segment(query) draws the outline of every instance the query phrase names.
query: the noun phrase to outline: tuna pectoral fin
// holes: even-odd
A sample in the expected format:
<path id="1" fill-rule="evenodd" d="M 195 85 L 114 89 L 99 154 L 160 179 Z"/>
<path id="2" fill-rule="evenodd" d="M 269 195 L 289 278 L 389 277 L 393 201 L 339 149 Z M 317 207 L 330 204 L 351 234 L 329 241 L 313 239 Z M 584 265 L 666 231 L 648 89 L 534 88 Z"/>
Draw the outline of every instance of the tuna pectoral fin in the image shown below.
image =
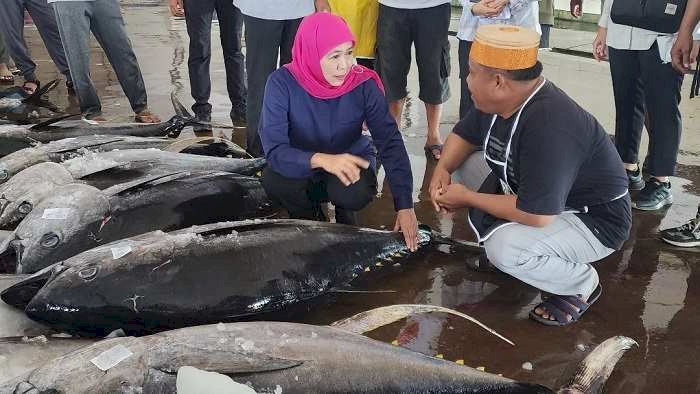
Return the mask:
<path id="1" fill-rule="evenodd" d="M 482 251 L 482 247 L 478 243 L 474 242 L 453 239 L 441 233 L 431 230 L 431 241 L 435 243 L 448 245 L 469 252 L 475 252 L 477 253 Z"/>
<path id="2" fill-rule="evenodd" d="M 80 117 L 82 115 L 79 113 L 75 114 L 68 114 L 54 117 L 43 122 L 36 124 L 29 129 L 35 131 L 48 131 L 47 128 L 52 125 L 61 121 L 76 117 Z"/>
<path id="3" fill-rule="evenodd" d="M 608 339 L 599 345 L 580 363 L 577 371 L 570 383 L 560 389 L 558 393 L 584 393 L 589 394 L 602 392 L 602 388 L 612 372 L 615 366 L 627 350 L 634 346 L 637 346 L 637 342 L 630 338 L 622 336 L 617 336 Z"/>
<path id="4" fill-rule="evenodd" d="M 189 366 L 206 371 L 211 371 L 224 374 L 255 373 L 287 369 L 302 365 L 303 361 L 278 358 L 253 350 L 242 353 L 237 352 L 225 351 L 215 348 L 197 346 L 181 343 L 173 343 L 169 342 L 159 345 L 150 353 L 152 358 L 149 362 L 150 367 L 168 373 L 176 373 L 180 367 Z"/>
<path id="5" fill-rule="evenodd" d="M 477 325 L 508 343 L 514 346 L 514 343 L 487 326 L 470 316 L 454 310 L 440 306 L 428 305 L 402 304 L 404 305 L 394 305 L 377 308 L 363 312 L 348 318 L 334 322 L 329 326 L 358 334 L 362 334 L 392 323 L 412 315 L 420 313 L 439 312 L 446 313 L 464 318 Z"/>
<path id="6" fill-rule="evenodd" d="M 104 190 L 104 193 L 109 196 L 118 195 L 133 189 L 160 181 L 159 183 L 163 183 L 189 175 L 191 173 L 187 171 L 177 171 L 165 174 L 159 174 L 143 177 L 133 181 L 116 185 Z"/>
<path id="7" fill-rule="evenodd" d="M 180 102 L 175 93 L 176 92 L 171 92 L 171 102 L 173 106 L 173 108 L 176 114 L 177 115 L 182 118 L 186 119 L 190 119 L 194 118 L 192 114 L 190 114 L 186 107 Z"/>
<path id="8" fill-rule="evenodd" d="M 233 151 L 242 155 L 253 158 L 250 154 L 249 154 L 241 147 L 237 144 L 227 139 L 218 137 L 195 137 L 193 138 L 183 139 L 173 143 L 169 145 L 162 150 L 171 152 L 180 153 L 189 148 L 202 142 L 208 142 L 223 143 L 229 147 Z"/>

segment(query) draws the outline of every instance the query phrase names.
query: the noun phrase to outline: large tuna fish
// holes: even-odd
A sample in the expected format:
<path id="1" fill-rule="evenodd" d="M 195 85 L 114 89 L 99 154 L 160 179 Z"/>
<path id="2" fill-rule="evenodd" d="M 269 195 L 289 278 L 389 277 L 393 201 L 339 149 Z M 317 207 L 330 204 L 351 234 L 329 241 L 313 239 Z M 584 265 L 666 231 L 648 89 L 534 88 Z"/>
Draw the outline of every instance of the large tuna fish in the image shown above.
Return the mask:
<path id="1" fill-rule="evenodd" d="M 14 122 L 23 123 L 35 122 L 42 117 L 46 116 L 59 111 L 56 106 L 43 98 L 44 95 L 55 88 L 59 82 L 54 80 L 37 90 L 34 94 L 30 95 L 21 87 L 13 87 L 0 91 L 0 118 Z M 43 108 L 50 112 L 41 113 Z"/>
<path id="2" fill-rule="evenodd" d="M 7 228 L 17 224 L 36 206 L 45 198 L 52 195 L 56 188 L 70 183 L 81 182 L 103 189 L 142 177 L 181 171 L 203 171 L 211 169 L 244 175 L 255 175 L 265 166 L 265 158 L 247 159 L 223 158 L 161 151 L 153 149 L 136 149 L 131 150 L 91 153 L 59 164 L 51 162 L 37 164 L 20 172 L 4 184 L 0 185 L 0 228 Z"/>
<path id="3" fill-rule="evenodd" d="M 103 190 L 83 184 L 69 184 L 56 188 L 53 196 L 40 202 L 17 227 L 13 235 L 0 246 L 0 250 L 7 252 L 12 248 L 16 252 L 17 264 L 17 273 L 33 273 L 47 266 L 102 244 L 159 229 L 169 231 L 197 224 L 211 223 L 221 219 L 232 220 L 265 216 L 275 212 L 258 179 L 229 173 L 211 172 L 182 172 L 119 185 Z"/>
<path id="4" fill-rule="evenodd" d="M 88 135 L 94 135 L 156 137 L 166 136 L 176 138 L 185 127 L 199 122 L 172 96 L 176 114 L 168 121 L 156 124 L 127 123 L 123 124 L 94 124 L 95 122 L 78 121 L 65 123 L 59 126 L 53 124 L 64 120 L 67 116 L 56 118 L 29 128 L 21 126 L 0 126 L 0 157 L 7 155 L 18 150 L 33 146 L 38 142 L 43 143 Z"/>
<path id="5" fill-rule="evenodd" d="M 7 303 L 23 309 L 29 317 L 59 330 L 103 336 L 116 329 L 139 333 L 228 320 L 279 310 L 291 304 L 316 297 L 344 285 L 368 268 L 409 253 L 401 233 L 369 229 L 330 223 L 295 220 L 263 220 L 212 224 L 166 233 L 158 231 L 122 240 L 90 250 L 47 268 L 3 292 L 2 299 Z M 431 238 L 431 231 L 422 228 L 419 243 L 424 246 Z M 46 239 L 45 230 L 39 230 L 39 239 Z"/>
<path id="6" fill-rule="evenodd" d="M 53 360 L 38 368 L 0 384 L 0 392 L 21 393 L 173 393 L 184 386 L 200 388 L 210 382 L 190 382 L 193 368 L 227 375 L 231 378 L 227 392 L 243 383 L 259 393 L 410 393 L 554 393 L 551 389 L 540 385 L 513 380 L 367 338 L 343 327 L 326 327 L 276 322 L 248 322 L 191 327 L 139 338 L 129 337 L 106 340 L 82 348 Z M 595 348 L 579 366 L 579 372 L 559 393 L 599 393 L 620 357 L 636 343 L 627 337 L 614 337 Z"/>
<path id="7" fill-rule="evenodd" d="M 167 150 L 176 145 L 190 141 L 187 146 L 178 150 L 178 152 L 208 156 L 242 158 L 248 157 L 236 145 L 219 138 L 208 140 L 201 138 L 182 140 L 175 140 L 165 137 L 145 137 L 94 135 L 87 135 L 73 138 L 68 138 L 44 144 L 39 143 L 35 146 L 22 149 L 0 158 L 0 184 L 4 183 L 19 172 L 36 164 L 44 162 L 55 162 L 59 163 L 70 159 L 82 156 L 93 151 L 106 151 L 130 149 L 144 149 L 151 148 Z"/>

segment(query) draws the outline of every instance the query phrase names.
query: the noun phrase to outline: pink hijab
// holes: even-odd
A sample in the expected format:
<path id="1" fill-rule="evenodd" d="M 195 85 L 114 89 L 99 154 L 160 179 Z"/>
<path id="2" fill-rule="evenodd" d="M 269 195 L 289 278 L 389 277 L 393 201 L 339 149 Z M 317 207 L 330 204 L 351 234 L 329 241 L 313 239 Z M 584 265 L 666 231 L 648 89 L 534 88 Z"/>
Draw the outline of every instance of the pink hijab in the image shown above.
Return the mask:
<path id="1" fill-rule="evenodd" d="M 323 12 L 310 15 L 304 18 L 300 25 L 296 34 L 292 50 L 292 61 L 285 66 L 304 90 L 312 96 L 321 99 L 331 99 L 339 97 L 348 93 L 367 80 L 373 79 L 382 91 L 384 91 L 383 85 L 377 73 L 365 67 L 358 65 L 354 65 L 347 75 L 342 85 L 336 87 L 329 84 L 323 75 L 320 63 L 321 59 L 334 48 L 345 42 L 355 42 L 355 38 L 345 21 L 341 17 L 328 13 Z"/>

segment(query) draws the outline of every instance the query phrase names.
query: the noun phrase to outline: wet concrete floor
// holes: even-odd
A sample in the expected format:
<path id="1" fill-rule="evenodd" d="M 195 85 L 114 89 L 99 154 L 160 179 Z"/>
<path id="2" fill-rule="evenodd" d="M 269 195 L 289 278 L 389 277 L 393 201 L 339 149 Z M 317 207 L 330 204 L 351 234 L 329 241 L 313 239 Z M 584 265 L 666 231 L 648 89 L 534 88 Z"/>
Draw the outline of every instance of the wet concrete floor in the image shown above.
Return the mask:
<path id="1" fill-rule="evenodd" d="M 690 80 L 686 80 L 683 96 L 684 133 L 678 176 L 672 180 L 676 202 L 672 207 L 653 213 L 635 213 L 632 235 L 622 250 L 595 264 L 602 280 L 603 296 L 579 323 L 565 328 L 544 327 L 528 319 L 528 313 L 540 300 L 539 291 L 503 274 L 474 273 L 465 269 L 464 260 L 474 255 L 458 251 L 430 250 L 405 260 L 401 268 L 387 267 L 368 273 L 353 283 L 353 289 L 367 293 L 339 293 L 326 297 L 305 311 L 279 318 L 322 324 L 374 307 L 398 303 L 428 303 L 454 308 L 472 315 L 515 342 L 514 348 L 466 322 L 442 315 L 418 316 L 373 332 L 372 337 L 389 342 L 396 340 L 403 346 L 431 355 L 441 354 L 448 360 L 464 359 L 466 364 L 516 379 L 559 387 L 573 375 L 575 366 L 591 347 L 614 335 L 630 336 L 639 342 L 639 348 L 630 351 L 618 365 L 607 386 L 608 393 L 700 392 L 700 359 L 694 357 L 700 348 L 700 276 L 698 272 L 698 249 L 683 249 L 663 244 L 657 237 L 658 229 L 682 223 L 695 214 L 700 187 L 700 144 L 697 101 L 685 100 Z M 190 104 L 187 64 L 188 41 L 184 21 L 171 18 L 165 6 L 149 7 L 124 7 L 127 27 L 143 71 L 152 109 L 165 119 L 173 114 L 169 101 L 170 91 L 175 91 L 186 105 Z M 608 64 L 561 54 L 542 52 L 541 59 L 545 65 L 545 74 L 596 116 L 611 133 L 614 129 L 614 106 Z M 432 209 L 426 191 L 434 164 L 427 160 L 422 149 L 425 136 L 424 110 L 417 98 L 417 77 L 414 65 L 410 77 L 410 94 L 401 127 L 409 152 L 414 173 L 414 193 L 419 221 L 455 238 L 468 239 L 472 237 L 463 212 L 451 217 L 440 217 Z M 102 51 L 93 42 L 92 71 L 108 119 L 124 121 L 132 114 L 114 73 Z M 214 24 L 212 65 L 214 121 L 226 125 L 230 107 L 225 88 L 223 63 L 218 38 L 218 27 Z M 361 213 L 363 225 L 384 228 L 393 226 L 394 214 L 389 193 L 380 193 L 380 197 Z M 445 137 L 457 120 L 459 85 L 457 77 L 457 42 L 452 41 L 452 98 L 445 106 L 441 132 Z M 58 77 L 33 26 L 27 26 L 27 36 L 43 82 Z M 51 96 L 57 103 L 74 108 L 62 86 Z M 521 368 L 526 361 L 534 364 L 532 372 Z M 231 128 L 221 128 L 214 133 L 230 135 Z M 240 141 L 243 130 L 233 130 L 235 140 Z"/>

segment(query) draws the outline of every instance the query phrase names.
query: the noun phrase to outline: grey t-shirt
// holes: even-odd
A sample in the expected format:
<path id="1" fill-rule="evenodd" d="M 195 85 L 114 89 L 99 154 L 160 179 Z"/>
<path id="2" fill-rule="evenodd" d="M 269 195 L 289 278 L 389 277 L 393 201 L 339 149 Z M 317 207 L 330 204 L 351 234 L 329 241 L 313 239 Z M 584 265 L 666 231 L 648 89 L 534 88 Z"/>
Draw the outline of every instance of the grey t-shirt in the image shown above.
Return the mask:
<path id="1" fill-rule="evenodd" d="M 419 9 L 435 7 L 447 3 L 451 3 L 451 0 L 379 0 L 379 3 L 386 6 L 394 8 L 405 9 Z"/>
<path id="2" fill-rule="evenodd" d="M 314 0 L 233 0 L 233 4 L 240 9 L 243 14 L 249 16 L 262 19 L 275 20 L 290 20 L 302 18 L 315 12 Z"/>

